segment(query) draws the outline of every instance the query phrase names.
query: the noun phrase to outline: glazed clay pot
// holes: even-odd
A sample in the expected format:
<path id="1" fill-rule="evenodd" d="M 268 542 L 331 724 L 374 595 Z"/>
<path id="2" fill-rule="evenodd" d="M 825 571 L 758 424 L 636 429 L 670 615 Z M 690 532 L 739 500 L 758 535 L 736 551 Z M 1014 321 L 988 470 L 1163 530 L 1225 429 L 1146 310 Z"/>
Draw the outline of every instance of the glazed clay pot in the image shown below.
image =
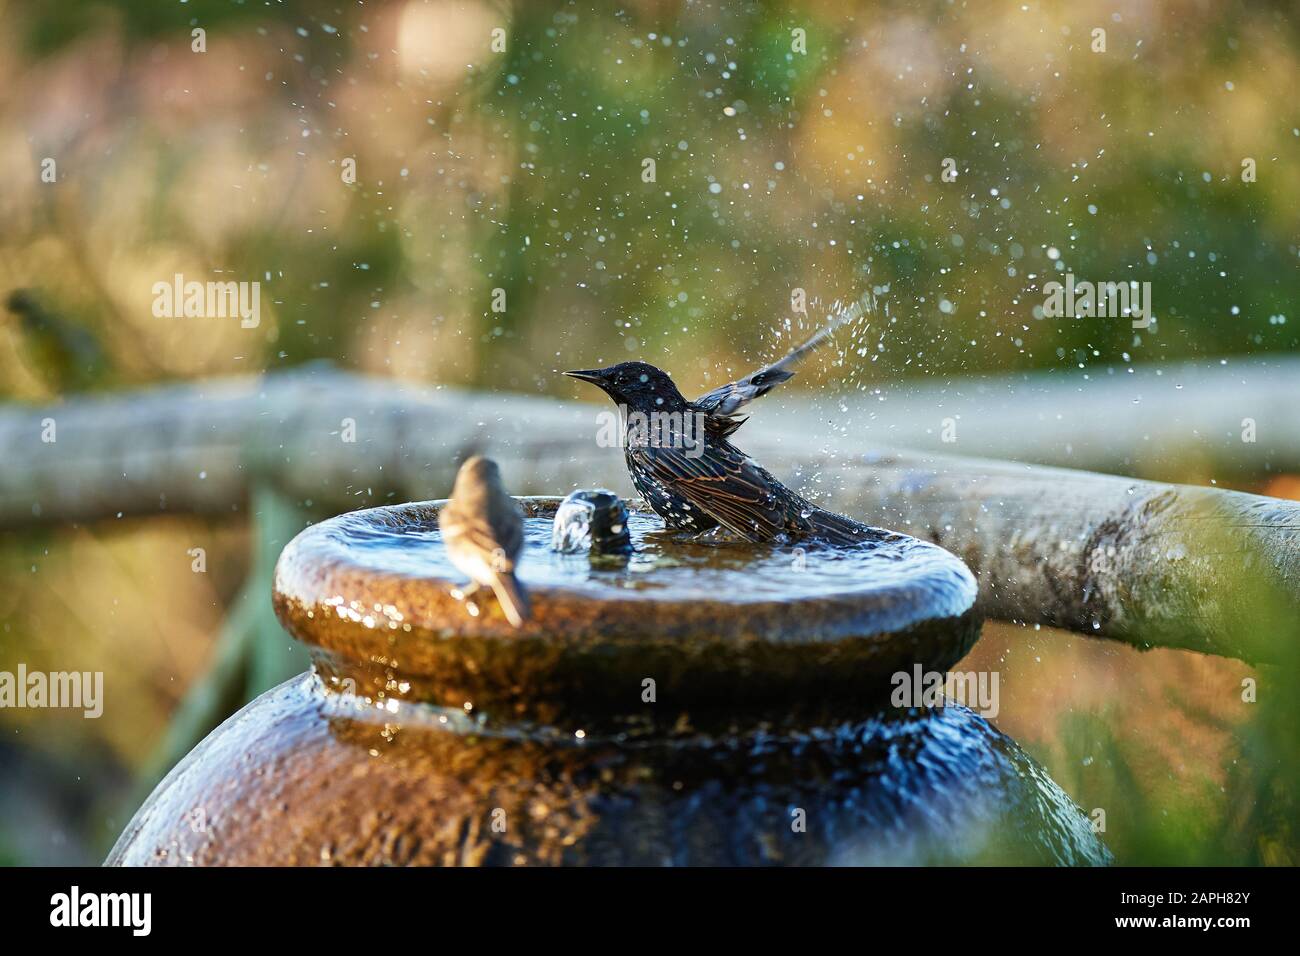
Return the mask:
<path id="1" fill-rule="evenodd" d="M 473 616 L 448 593 L 455 578 L 390 565 L 376 541 L 439 549 L 436 502 L 352 513 L 308 528 L 287 547 L 277 567 L 275 605 L 284 626 L 312 649 L 313 670 L 266 693 L 220 726 L 166 777 L 124 831 L 107 862 L 116 865 L 708 865 L 966 862 L 1101 863 L 1110 859 L 1080 810 L 1014 743 L 963 706 L 900 710 L 889 705 L 890 676 L 917 665 L 943 672 L 963 657 L 978 635 L 974 580 L 956 557 L 906 536 L 882 536 L 882 558 L 892 567 L 849 589 L 783 599 L 739 586 L 707 598 L 676 584 L 659 588 L 655 569 L 636 579 L 616 571 L 531 583 L 533 614 L 523 629 L 512 629 L 491 599 Z M 551 516 L 559 499 L 523 499 L 529 516 Z"/>

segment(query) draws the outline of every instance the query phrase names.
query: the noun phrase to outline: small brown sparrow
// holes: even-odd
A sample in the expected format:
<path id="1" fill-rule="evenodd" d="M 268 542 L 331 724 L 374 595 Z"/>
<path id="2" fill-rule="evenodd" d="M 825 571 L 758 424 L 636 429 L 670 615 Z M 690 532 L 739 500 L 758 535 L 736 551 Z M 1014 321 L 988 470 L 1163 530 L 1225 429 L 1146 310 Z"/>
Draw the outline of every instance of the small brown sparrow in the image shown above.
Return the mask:
<path id="1" fill-rule="evenodd" d="M 523 516 L 518 504 L 504 489 L 497 463 L 482 456 L 474 456 L 465 462 L 458 471 L 451 498 L 439 513 L 439 526 L 451 562 L 472 580 L 469 587 L 451 592 L 460 601 L 486 586 L 493 590 L 505 615 L 513 626 L 520 627 L 529 614 L 529 606 L 525 592 L 515 575 L 516 564 L 523 547 Z M 470 613 L 477 613 L 472 604 Z"/>

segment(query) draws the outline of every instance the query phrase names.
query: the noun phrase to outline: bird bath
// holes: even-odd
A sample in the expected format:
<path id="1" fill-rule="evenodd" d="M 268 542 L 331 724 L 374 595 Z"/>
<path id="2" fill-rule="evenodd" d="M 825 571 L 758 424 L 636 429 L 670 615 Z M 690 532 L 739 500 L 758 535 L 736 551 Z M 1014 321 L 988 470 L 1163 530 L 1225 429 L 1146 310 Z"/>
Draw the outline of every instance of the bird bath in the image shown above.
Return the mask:
<path id="1" fill-rule="evenodd" d="M 944 672 L 964 656 L 979 634 L 975 581 L 959 559 L 933 545 L 891 532 L 849 550 L 690 539 L 661 529 L 654 515 L 634 510 L 629 526 L 637 553 L 625 558 L 559 554 L 551 550 L 551 521 L 560 498 L 527 498 L 521 578 L 531 595 L 532 615 L 522 628 L 511 627 L 490 595 L 472 609 L 450 593 L 463 579 L 445 558 L 434 501 L 354 512 L 311 526 L 286 547 L 276 569 L 274 603 L 284 627 L 310 648 L 314 670 L 268 692 L 218 728 L 171 772 L 128 825 L 108 861 L 115 864 L 584 864 L 687 864 L 997 862 L 1098 863 L 1109 859 L 1080 810 L 1014 743 L 965 706 L 899 709 L 889 705 L 891 676 L 916 668 Z"/>

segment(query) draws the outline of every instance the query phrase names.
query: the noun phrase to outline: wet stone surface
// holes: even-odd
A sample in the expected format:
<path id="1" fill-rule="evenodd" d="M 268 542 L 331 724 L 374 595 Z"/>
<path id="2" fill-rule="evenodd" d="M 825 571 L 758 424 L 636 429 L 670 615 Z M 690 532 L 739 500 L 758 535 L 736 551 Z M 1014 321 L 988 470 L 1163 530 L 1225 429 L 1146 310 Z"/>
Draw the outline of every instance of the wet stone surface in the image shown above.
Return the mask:
<path id="1" fill-rule="evenodd" d="M 108 861 L 117 864 L 441 865 L 995 863 L 1105 863 L 1110 858 L 1079 809 L 1016 744 L 963 706 L 906 711 L 888 706 L 891 675 L 917 666 L 943 671 L 962 658 L 979 634 L 975 581 L 959 560 L 935 546 L 888 532 L 849 552 L 666 534 L 643 512 L 628 519 L 635 554 L 613 562 L 551 551 L 551 522 L 558 499 L 524 499 L 527 543 L 519 574 L 530 591 L 534 614 L 522 629 L 511 628 L 488 598 L 474 616 L 449 593 L 461 581 L 441 551 L 435 502 L 347 514 L 307 529 L 285 549 L 276 571 L 275 607 L 287 629 L 311 648 L 315 670 L 266 693 L 212 734 L 168 776 L 130 823 Z"/>
<path id="2" fill-rule="evenodd" d="M 550 550 L 551 522 L 560 499 L 522 499 L 528 528 L 518 573 L 529 593 L 533 615 L 521 629 L 510 626 L 490 596 L 477 605 L 477 615 L 451 595 L 462 579 L 445 557 L 437 528 L 437 502 L 345 514 L 307 529 L 285 549 L 276 571 L 275 606 L 288 631 L 308 645 L 330 686 L 353 686 L 361 696 L 459 707 L 468 704 L 494 719 L 616 732 L 630 723 L 723 728 L 771 722 L 813 725 L 826 719 L 868 715 L 888 694 L 891 674 L 919 663 L 939 671 L 961 659 L 978 635 L 975 580 L 960 561 L 939 547 L 884 531 L 876 541 L 848 549 L 804 548 L 794 544 L 757 545 L 709 536 L 699 539 L 663 531 L 658 519 L 634 510 L 628 523 L 636 553 L 625 562 L 606 562 Z M 656 683 L 656 707 L 641 700 L 646 679 Z"/>
<path id="3" fill-rule="evenodd" d="M 108 859 L 110 865 L 741 865 L 1010 864 L 1099 865 L 1111 859 L 1078 806 L 1013 742 L 963 706 L 904 712 L 793 734 L 758 734 L 647 741 L 632 747 L 616 740 L 571 738 L 564 742 L 450 730 L 432 713 L 388 713 L 322 692 L 307 675 L 269 692 L 212 735 L 162 784 L 129 825 Z"/>

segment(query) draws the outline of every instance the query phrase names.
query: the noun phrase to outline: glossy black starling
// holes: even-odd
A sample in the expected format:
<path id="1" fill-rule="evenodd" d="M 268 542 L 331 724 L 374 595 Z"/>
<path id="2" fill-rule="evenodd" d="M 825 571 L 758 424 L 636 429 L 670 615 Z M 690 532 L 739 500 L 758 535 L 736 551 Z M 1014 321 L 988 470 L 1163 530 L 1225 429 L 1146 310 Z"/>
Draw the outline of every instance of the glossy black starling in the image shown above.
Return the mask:
<path id="1" fill-rule="evenodd" d="M 882 531 L 819 508 L 790 490 L 727 439 L 747 420 L 736 414 L 740 408 L 793 376 L 790 366 L 826 338 L 830 326 L 779 361 L 741 379 L 713 390 L 694 401 L 687 400 L 665 372 L 644 362 L 626 362 L 607 368 L 563 373 L 598 386 L 627 410 L 625 461 L 636 489 L 670 529 L 702 532 L 720 525 L 751 541 L 766 541 L 782 534 L 798 539 L 811 538 L 838 545 L 877 539 Z"/>
<path id="2" fill-rule="evenodd" d="M 450 561 L 471 579 L 471 585 L 455 593 L 458 598 L 468 597 L 484 585 L 493 590 L 507 619 L 516 627 L 520 627 L 530 611 L 526 595 L 515 575 L 515 567 L 523 546 L 523 518 L 518 503 L 504 491 L 497 463 L 480 455 L 466 460 L 458 471 L 450 501 L 439 511 L 438 522 Z"/>

